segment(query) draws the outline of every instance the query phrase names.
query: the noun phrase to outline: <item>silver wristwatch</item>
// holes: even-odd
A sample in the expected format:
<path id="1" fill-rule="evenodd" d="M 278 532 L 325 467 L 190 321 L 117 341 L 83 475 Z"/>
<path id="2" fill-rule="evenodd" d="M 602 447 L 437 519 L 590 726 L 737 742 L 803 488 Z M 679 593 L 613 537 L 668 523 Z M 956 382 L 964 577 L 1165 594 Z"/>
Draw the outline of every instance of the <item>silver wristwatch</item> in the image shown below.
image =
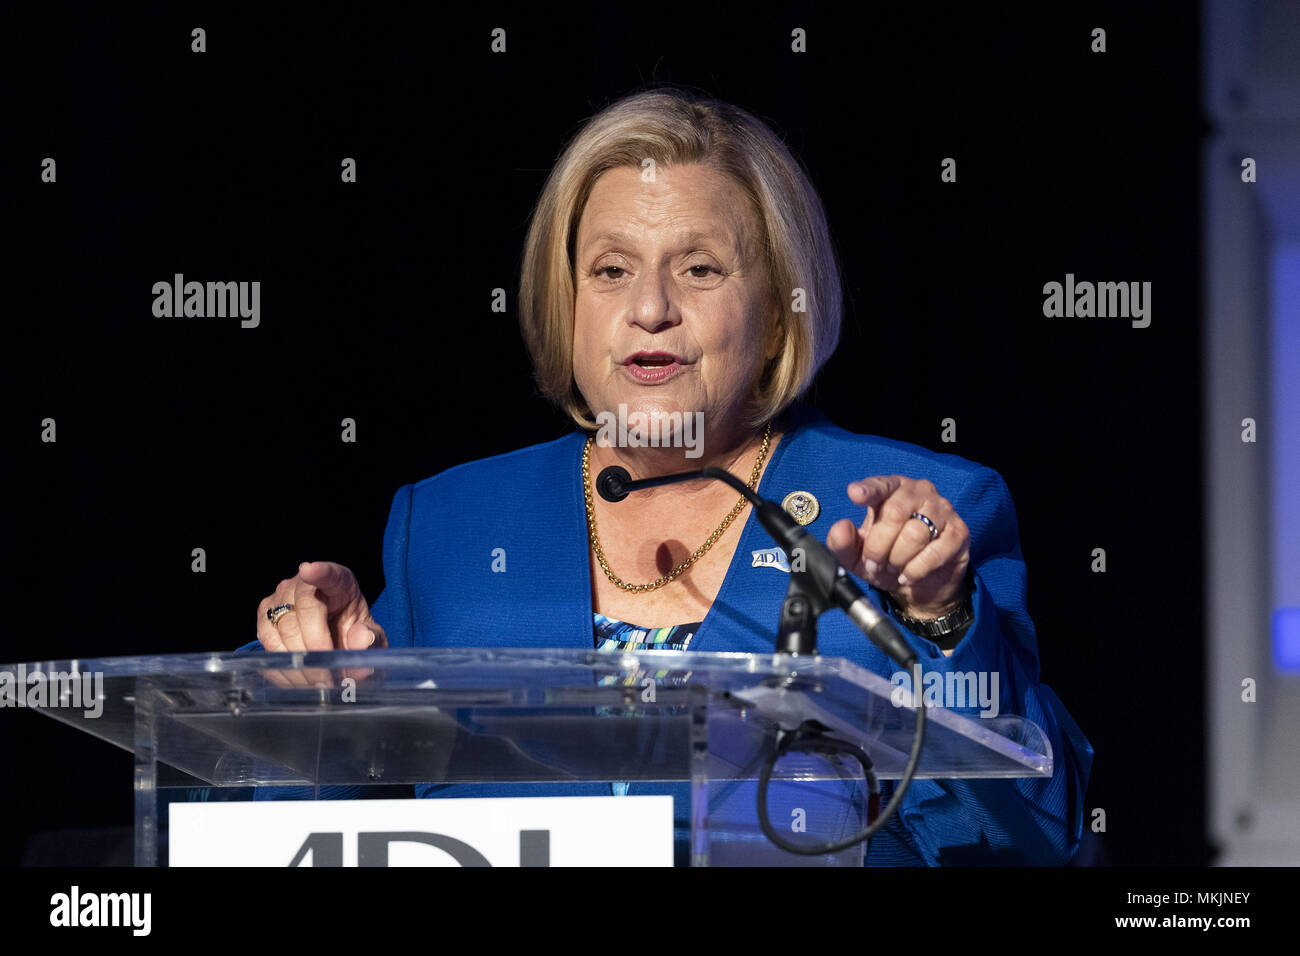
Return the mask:
<path id="1" fill-rule="evenodd" d="M 972 622 L 974 617 L 971 595 L 968 591 L 962 602 L 956 609 L 937 619 L 925 620 L 912 618 L 905 615 L 897 602 L 890 597 L 896 616 L 907 628 L 917 634 L 933 640 L 944 637 L 964 628 Z"/>

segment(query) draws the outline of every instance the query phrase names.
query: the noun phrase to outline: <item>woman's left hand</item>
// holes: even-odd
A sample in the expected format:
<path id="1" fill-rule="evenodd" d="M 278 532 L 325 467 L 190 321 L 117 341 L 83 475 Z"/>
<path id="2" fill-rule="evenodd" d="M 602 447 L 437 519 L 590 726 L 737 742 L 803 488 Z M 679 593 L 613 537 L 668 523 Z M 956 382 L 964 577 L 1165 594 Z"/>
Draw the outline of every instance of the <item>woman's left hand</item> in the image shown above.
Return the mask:
<path id="1" fill-rule="evenodd" d="M 941 496 L 932 482 L 892 475 L 867 477 L 848 486 L 850 501 L 867 508 L 867 516 L 859 528 L 849 518 L 836 522 L 828 532 L 827 545 L 849 572 L 890 594 L 910 617 L 936 618 L 956 609 L 965 596 L 965 578 L 969 563 L 970 531 L 949 501 Z M 920 519 L 909 517 L 915 512 L 927 516 L 939 533 L 932 541 L 930 528 Z"/>

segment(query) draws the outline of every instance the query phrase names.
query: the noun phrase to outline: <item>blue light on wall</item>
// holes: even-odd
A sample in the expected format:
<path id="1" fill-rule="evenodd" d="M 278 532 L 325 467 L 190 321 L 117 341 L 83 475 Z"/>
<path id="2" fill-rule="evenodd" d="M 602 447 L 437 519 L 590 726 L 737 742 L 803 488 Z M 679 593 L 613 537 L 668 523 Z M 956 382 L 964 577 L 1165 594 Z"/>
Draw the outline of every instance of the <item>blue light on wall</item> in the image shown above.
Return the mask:
<path id="1" fill-rule="evenodd" d="M 1275 666 L 1281 671 L 1300 673 L 1300 607 L 1288 607 L 1276 610 L 1273 616 L 1273 646 Z"/>
<path id="2" fill-rule="evenodd" d="M 1292 240 L 1274 244 L 1271 264 L 1270 379 L 1272 423 L 1265 448 L 1270 453 L 1273 491 L 1271 504 L 1272 556 L 1273 655 L 1276 667 L 1283 672 L 1300 673 L 1300 496 L 1294 492 L 1300 485 L 1300 375 L 1295 374 L 1300 365 L 1300 242 Z"/>

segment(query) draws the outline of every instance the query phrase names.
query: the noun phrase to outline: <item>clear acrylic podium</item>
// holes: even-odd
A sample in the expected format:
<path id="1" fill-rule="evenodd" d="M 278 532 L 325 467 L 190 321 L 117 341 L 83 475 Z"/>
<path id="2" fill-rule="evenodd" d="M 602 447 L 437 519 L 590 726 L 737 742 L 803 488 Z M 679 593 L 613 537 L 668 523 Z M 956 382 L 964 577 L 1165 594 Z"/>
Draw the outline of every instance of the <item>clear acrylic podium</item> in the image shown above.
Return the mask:
<path id="1" fill-rule="evenodd" d="M 881 781 L 897 780 L 906 765 L 916 721 L 908 690 L 840 658 L 661 651 L 632 653 L 565 650 L 416 649 L 355 652 L 191 654 L 25 664 L 25 672 L 103 674 L 101 714 L 49 702 L 44 713 L 135 753 L 136 864 L 166 865 L 167 806 L 201 788 L 205 799 L 251 799 L 256 787 L 264 798 L 282 788 L 349 786 L 367 788 L 438 784 L 501 784 L 545 796 L 548 787 L 575 782 L 672 785 L 682 835 L 678 862 L 694 865 L 862 865 L 862 844 L 831 856 L 806 857 L 780 850 L 765 838 L 758 824 L 755 782 L 779 728 L 792 729 L 810 719 L 867 752 Z M 1050 744 L 1038 725 L 1017 716 L 982 718 L 973 706 L 965 712 L 929 707 L 917 778 L 1008 778 L 1052 775 Z M 775 765 L 767 806 L 778 826 L 818 800 L 839 800 L 837 812 L 811 815 L 800 839 L 819 843 L 852 834 L 866 824 L 862 769 L 852 760 L 794 752 Z"/>

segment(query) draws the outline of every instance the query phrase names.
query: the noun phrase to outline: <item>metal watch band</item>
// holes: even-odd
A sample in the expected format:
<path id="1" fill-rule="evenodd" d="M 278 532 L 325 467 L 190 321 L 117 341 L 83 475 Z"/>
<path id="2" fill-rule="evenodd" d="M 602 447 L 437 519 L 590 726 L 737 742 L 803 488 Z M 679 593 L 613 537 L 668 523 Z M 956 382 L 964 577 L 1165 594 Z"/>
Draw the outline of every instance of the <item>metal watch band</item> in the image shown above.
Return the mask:
<path id="1" fill-rule="evenodd" d="M 958 608 L 939 618 L 931 620 L 921 620 L 906 616 L 897 603 L 890 599 L 899 621 L 915 633 L 931 639 L 941 638 L 964 627 L 973 621 L 973 605 L 969 592 Z"/>

